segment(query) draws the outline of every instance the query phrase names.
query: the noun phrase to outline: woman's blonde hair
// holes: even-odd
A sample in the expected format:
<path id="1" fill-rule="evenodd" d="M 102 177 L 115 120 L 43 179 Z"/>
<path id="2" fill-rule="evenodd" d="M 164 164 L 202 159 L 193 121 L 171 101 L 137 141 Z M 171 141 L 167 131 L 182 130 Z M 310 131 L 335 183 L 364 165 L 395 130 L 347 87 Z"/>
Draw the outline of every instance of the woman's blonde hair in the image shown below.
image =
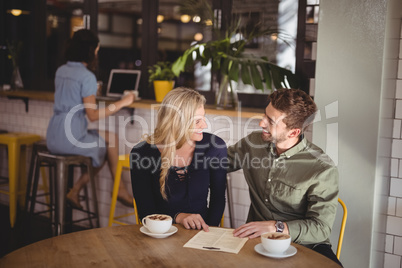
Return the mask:
<path id="1" fill-rule="evenodd" d="M 157 123 L 153 134 L 146 138 L 147 143 L 157 145 L 161 151 L 161 171 L 159 180 L 160 184 L 160 191 L 162 196 L 166 201 L 167 197 L 165 189 L 166 181 L 170 168 L 172 165 L 177 149 L 181 148 L 190 137 L 194 123 L 195 113 L 197 109 L 204 105 L 206 101 L 204 96 L 192 89 L 180 87 L 169 92 L 163 100 L 157 114 Z"/>

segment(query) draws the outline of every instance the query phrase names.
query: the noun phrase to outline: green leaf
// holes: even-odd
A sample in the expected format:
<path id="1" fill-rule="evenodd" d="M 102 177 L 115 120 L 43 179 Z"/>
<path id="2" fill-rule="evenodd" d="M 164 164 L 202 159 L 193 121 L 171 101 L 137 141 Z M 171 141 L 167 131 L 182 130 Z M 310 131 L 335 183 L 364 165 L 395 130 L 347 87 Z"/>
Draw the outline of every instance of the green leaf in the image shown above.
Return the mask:
<path id="1" fill-rule="evenodd" d="M 170 62 L 166 61 L 160 61 L 158 62 L 152 66 L 148 66 L 149 78 L 149 82 L 151 83 L 152 81 L 159 80 L 167 80 L 169 81 L 174 79 L 175 75 L 173 72 L 171 67 L 172 65 Z"/>
<path id="2" fill-rule="evenodd" d="M 224 58 L 223 61 L 222 65 L 220 69 L 221 69 L 221 73 L 225 74 L 226 75 L 230 74 L 229 73 L 229 66 L 231 62 L 232 61 L 227 58 Z"/>
<path id="3" fill-rule="evenodd" d="M 264 80 L 265 80 L 266 88 L 272 91 L 272 80 L 269 66 L 270 65 L 261 63 L 260 65 L 260 69 L 261 68 Z"/>
<path id="4" fill-rule="evenodd" d="M 257 68 L 256 65 L 252 64 L 251 63 L 250 68 L 252 81 L 255 88 L 258 89 L 263 90 L 263 85 L 261 79 L 260 73 Z"/>
<path id="5" fill-rule="evenodd" d="M 221 56 L 217 56 L 217 57 L 212 58 L 212 69 L 215 70 L 219 70 L 221 65 Z"/>
<path id="6" fill-rule="evenodd" d="M 271 69 L 273 82 L 276 89 L 278 89 L 283 88 L 282 84 L 280 83 L 284 81 L 284 76 L 279 67 L 274 65 L 271 65 Z"/>
<path id="7" fill-rule="evenodd" d="M 195 50 L 196 56 L 195 60 L 197 60 L 195 61 L 201 60 L 202 56 L 200 52 L 200 49 L 199 48 Z"/>
<path id="8" fill-rule="evenodd" d="M 232 64 L 230 68 L 229 75 L 229 79 L 237 82 L 239 78 L 239 67 L 240 65 L 238 61 L 232 61 Z"/>
<path id="9" fill-rule="evenodd" d="M 206 47 L 205 46 L 203 53 L 202 52 L 201 63 L 204 67 L 205 66 L 208 64 L 211 58 L 211 52 L 210 48 Z"/>
<path id="10" fill-rule="evenodd" d="M 179 75 L 183 70 L 184 72 L 185 64 L 186 64 L 188 55 L 185 53 L 174 62 L 172 66 L 172 70 L 175 75 L 175 76 L 179 76 Z"/>
<path id="11" fill-rule="evenodd" d="M 252 85 L 251 80 L 250 72 L 249 67 L 247 64 L 243 64 L 241 67 L 241 77 L 244 84 L 248 84 Z"/>
<path id="12" fill-rule="evenodd" d="M 286 73 L 286 78 L 291 88 L 295 88 L 295 89 L 299 88 L 300 84 L 299 86 L 299 80 L 297 76 L 290 71 L 288 71 L 287 75 Z"/>
<path id="13" fill-rule="evenodd" d="M 172 65 L 172 70 L 175 75 L 175 76 L 179 76 L 181 72 L 185 71 L 185 67 L 191 64 L 192 64 L 193 60 L 192 59 L 192 54 L 195 50 L 199 49 L 199 46 L 194 46 L 184 52 L 183 55 L 178 58 Z"/>

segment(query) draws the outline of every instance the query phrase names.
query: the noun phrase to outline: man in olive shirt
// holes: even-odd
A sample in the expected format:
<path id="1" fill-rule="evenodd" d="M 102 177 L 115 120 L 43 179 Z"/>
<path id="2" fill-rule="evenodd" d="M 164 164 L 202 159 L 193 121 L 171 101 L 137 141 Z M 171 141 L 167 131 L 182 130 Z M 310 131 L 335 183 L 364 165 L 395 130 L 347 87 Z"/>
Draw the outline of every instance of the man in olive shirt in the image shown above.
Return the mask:
<path id="1" fill-rule="evenodd" d="M 269 104 L 266 108 L 263 118 L 259 124 L 262 128 L 262 132 L 254 132 L 227 149 L 230 162 L 229 172 L 242 169 L 249 187 L 251 202 L 247 223 L 234 230 L 234 236 L 255 238 L 266 232 L 282 232 L 291 235 L 293 242 L 309 247 L 332 259 L 340 264 L 332 250 L 329 239 L 337 209 L 338 189 L 338 170 L 332 161 L 321 149 L 310 142 L 304 137 L 303 132 L 312 121 L 317 108 L 310 96 L 300 90 L 292 89 L 282 89 L 272 93 L 269 97 Z"/>

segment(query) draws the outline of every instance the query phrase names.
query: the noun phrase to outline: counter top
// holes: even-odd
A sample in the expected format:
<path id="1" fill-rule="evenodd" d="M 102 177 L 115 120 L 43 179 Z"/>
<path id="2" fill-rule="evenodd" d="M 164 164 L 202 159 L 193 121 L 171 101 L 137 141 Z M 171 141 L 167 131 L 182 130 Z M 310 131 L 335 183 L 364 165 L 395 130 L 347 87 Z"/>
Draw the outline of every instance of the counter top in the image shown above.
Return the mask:
<path id="1" fill-rule="evenodd" d="M 42 91 L 33 91 L 20 90 L 16 91 L 0 91 L 0 96 L 3 97 L 15 97 L 26 98 L 36 100 L 50 101 L 54 101 L 54 92 Z"/>
<path id="2" fill-rule="evenodd" d="M 0 91 L 0 97 L 19 98 L 23 100 L 28 106 L 28 100 L 54 101 L 54 92 L 42 91 L 37 91 L 20 90 L 16 91 Z M 263 109 L 247 108 L 241 108 L 241 110 L 235 110 L 217 109 L 212 105 L 206 105 L 205 110 L 207 114 L 222 115 L 234 117 L 249 118 L 256 117 L 260 117 L 263 112 Z M 139 100 L 131 104 L 128 108 L 149 109 L 153 108 L 157 108 L 159 103 L 154 100 Z"/>

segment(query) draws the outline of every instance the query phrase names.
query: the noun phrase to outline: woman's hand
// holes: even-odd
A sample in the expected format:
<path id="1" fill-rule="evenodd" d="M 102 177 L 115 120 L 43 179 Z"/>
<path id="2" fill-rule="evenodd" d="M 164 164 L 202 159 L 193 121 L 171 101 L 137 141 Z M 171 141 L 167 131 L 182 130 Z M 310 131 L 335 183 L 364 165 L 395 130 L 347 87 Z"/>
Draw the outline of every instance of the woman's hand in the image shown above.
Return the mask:
<path id="1" fill-rule="evenodd" d="M 124 94 L 124 95 L 120 101 L 121 101 L 123 107 L 125 107 L 133 103 L 135 99 L 135 95 L 132 93 L 126 93 L 128 94 Z"/>
<path id="2" fill-rule="evenodd" d="M 110 104 L 104 108 L 98 109 L 96 103 L 96 99 L 95 95 L 91 95 L 83 98 L 83 104 L 84 102 L 86 109 L 85 107 L 86 114 L 88 118 L 91 122 L 101 119 L 105 118 L 115 113 L 120 110 L 120 109 L 129 105 L 135 100 L 135 95 L 131 92 L 125 95 L 119 100 Z"/>
<path id="3" fill-rule="evenodd" d="M 186 229 L 196 229 L 200 230 L 202 229 L 207 232 L 209 231 L 209 227 L 205 222 L 200 214 L 193 214 L 185 213 L 181 213 L 176 216 L 176 223 L 182 224 Z"/>

